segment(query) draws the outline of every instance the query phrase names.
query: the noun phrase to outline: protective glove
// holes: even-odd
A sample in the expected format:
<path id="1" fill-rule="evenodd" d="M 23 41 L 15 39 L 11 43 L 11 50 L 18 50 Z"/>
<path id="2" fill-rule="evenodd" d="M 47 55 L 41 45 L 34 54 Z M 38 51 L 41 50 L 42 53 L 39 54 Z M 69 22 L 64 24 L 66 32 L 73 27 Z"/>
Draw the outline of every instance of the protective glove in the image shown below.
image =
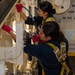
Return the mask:
<path id="1" fill-rule="evenodd" d="M 12 30 L 9 26 L 4 24 L 2 28 L 3 30 L 9 33 L 10 33 L 11 29 Z"/>
<path id="2" fill-rule="evenodd" d="M 40 35 L 38 33 L 37 35 L 32 38 L 32 39 L 34 43 L 38 42 L 39 43 L 43 43 L 42 39 L 41 41 L 40 39 Z"/>
<path id="3" fill-rule="evenodd" d="M 39 42 L 39 35 L 37 35 L 32 38 L 33 42 Z"/>
<path id="4" fill-rule="evenodd" d="M 23 5 L 21 4 L 17 4 L 16 6 L 17 12 L 21 12 L 22 10 Z"/>

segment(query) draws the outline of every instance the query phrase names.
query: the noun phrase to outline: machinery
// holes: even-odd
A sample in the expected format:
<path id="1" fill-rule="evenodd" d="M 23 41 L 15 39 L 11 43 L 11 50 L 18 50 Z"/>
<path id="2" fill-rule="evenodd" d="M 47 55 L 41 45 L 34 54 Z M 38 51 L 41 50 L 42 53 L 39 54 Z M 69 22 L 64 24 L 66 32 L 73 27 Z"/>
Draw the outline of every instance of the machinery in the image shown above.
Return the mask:
<path id="1" fill-rule="evenodd" d="M 14 18 L 16 21 L 16 40 L 17 38 L 16 42 L 16 46 L 14 47 L 11 45 L 10 45 L 12 42 L 13 41 L 8 42 L 10 41 L 7 42 L 5 39 L 4 43 L 7 44 L 9 44 L 7 45 L 9 46 L 5 45 L 7 47 L 0 47 L 0 75 L 5 75 L 5 62 L 9 62 L 14 64 L 13 67 L 13 71 L 14 75 L 16 73 L 16 69 L 14 65 L 25 65 L 23 64 L 24 62 L 23 55 L 24 57 L 23 50 L 23 29 L 24 31 L 23 27 L 24 28 L 23 26 L 24 24 L 20 17 L 20 16 L 15 10 L 15 5 L 19 2 L 23 3 L 24 7 L 25 6 L 28 10 L 30 5 L 31 12 L 32 16 L 36 15 L 36 13 L 34 13 L 35 9 L 35 5 L 36 7 L 37 5 L 40 1 L 47 1 L 45 0 L 9 0 L 9 2 L 6 1 L 8 0 L 1 0 L 0 3 L 0 11 L 1 9 L 0 15 L 0 30 L 1 28 L 5 21 L 6 23 L 9 19 L 10 20 L 9 24 L 11 25 L 11 24 Z M 69 54 L 70 58 L 75 56 L 75 50 L 74 52 L 75 46 L 75 24 L 74 26 L 75 22 L 75 9 L 74 11 L 75 5 L 75 0 L 46 0 L 50 2 L 51 2 L 56 10 L 56 13 L 58 14 L 54 15 L 58 23 L 59 23 L 62 30 L 69 41 L 69 46 L 70 46 L 69 50 Z M 26 10 L 22 10 L 27 14 L 25 15 L 29 15 L 29 14 Z M 75 73 L 75 67 L 74 65 L 70 65 L 73 67 L 74 66 L 73 70 Z M 28 26 L 24 27 L 28 30 L 30 27 Z M 0 31 L 0 39 L 2 38 L 1 31 L 1 30 Z M 31 28 L 34 30 L 34 27 Z M 7 66 L 6 69 L 7 71 Z M 1 46 L 1 42 L 0 44 Z"/>
<path id="2" fill-rule="evenodd" d="M 2 47 L 0 47 L 0 52 L 1 50 L 0 54 L 1 58 L 0 56 L 0 75 L 5 75 L 6 70 L 8 70 L 7 66 L 6 68 L 5 65 L 5 61 L 10 62 L 15 64 L 19 64 L 23 65 L 23 23 L 22 22 L 18 22 L 17 24 L 16 22 L 16 26 L 20 25 L 18 26 L 20 27 L 16 27 L 17 32 L 16 33 L 17 36 L 16 37 L 17 41 L 16 39 L 16 46 L 15 47 L 11 46 L 7 47 L 8 46 Z M 16 4 L 17 2 L 18 4 L 18 0 L 9 0 L 7 3 L 7 0 L 1 0 L 0 3 L 0 11 L 1 9 L 0 16 L 0 30 L 1 28 L 4 23 L 5 21 L 6 23 L 6 21 L 10 15 L 10 14 L 14 8 Z M 5 39 L 5 44 L 7 44 L 6 41 Z M 9 40 L 8 43 L 10 44 Z M 20 36 L 18 36 L 19 33 Z M 22 61 L 19 60 L 20 58 L 21 60 Z M 2 35 L 1 33 L 0 36 Z M 1 38 L 4 36 L 0 37 Z M 18 48 L 19 46 L 19 50 Z"/>

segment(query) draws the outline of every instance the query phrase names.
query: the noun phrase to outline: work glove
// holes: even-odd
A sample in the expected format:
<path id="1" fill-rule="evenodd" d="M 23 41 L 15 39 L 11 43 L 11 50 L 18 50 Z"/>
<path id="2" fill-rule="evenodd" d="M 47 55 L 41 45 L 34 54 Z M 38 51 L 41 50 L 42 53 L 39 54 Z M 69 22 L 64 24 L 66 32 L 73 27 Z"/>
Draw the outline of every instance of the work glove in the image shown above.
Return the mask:
<path id="1" fill-rule="evenodd" d="M 9 26 L 4 24 L 2 28 L 3 30 L 9 33 L 10 33 L 11 29 L 12 30 Z"/>
<path id="2" fill-rule="evenodd" d="M 36 35 L 32 38 L 33 42 L 39 42 L 39 35 Z"/>
<path id="3" fill-rule="evenodd" d="M 43 43 L 42 39 L 41 41 L 40 38 L 40 34 L 37 34 L 37 35 L 32 38 L 32 39 L 34 43 L 38 42 L 39 43 Z"/>
<path id="4" fill-rule="evenodd" d="M 21 12 L 22 10 L 23 5 L 21 4 L 17 4 L 16 6 L 17 12 Z"/>

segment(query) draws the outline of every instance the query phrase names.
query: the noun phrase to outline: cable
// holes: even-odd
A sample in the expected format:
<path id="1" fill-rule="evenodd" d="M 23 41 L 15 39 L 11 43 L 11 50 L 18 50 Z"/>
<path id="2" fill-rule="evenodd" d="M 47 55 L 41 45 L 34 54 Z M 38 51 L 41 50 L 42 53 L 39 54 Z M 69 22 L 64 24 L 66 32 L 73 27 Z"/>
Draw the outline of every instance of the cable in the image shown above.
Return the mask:
<path id="1" fill-rule="evenodd" d="M 31 19 L 32 17 L 33 23 L 34 24 L 35 24 L 34 21 L 35 21 L 33 17 L 32 16 L 32 15 L 29 10 L 25 7 L 23 5 L 23 8 L 27 10 L 29 12 Z"/>
<path id="2" fill-rule="evenodd" d="M 22 7 L 28 11 L 30 16 L 32 19 L 33 23 L 37 30 L 38 32 L 39 28 L 37 26 L 33 17 L 29 10 L 25 7 L 24 6 Z"/>

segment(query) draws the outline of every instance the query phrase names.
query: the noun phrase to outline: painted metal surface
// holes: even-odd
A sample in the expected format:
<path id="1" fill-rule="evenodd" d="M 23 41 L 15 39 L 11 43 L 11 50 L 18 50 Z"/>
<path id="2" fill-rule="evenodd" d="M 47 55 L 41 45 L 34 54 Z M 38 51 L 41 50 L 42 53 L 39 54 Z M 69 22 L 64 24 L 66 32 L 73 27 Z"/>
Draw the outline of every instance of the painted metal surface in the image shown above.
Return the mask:
<path id="1" fill-rule="evenodd" d="M 7 0 L 9 1 L 5 0 L 0 0 L 0 30 L 1 28 L 4 23 L 4 22 L 7 18 L 12 10 L 15 6 L 18 1 L 19 0 Z"/>

